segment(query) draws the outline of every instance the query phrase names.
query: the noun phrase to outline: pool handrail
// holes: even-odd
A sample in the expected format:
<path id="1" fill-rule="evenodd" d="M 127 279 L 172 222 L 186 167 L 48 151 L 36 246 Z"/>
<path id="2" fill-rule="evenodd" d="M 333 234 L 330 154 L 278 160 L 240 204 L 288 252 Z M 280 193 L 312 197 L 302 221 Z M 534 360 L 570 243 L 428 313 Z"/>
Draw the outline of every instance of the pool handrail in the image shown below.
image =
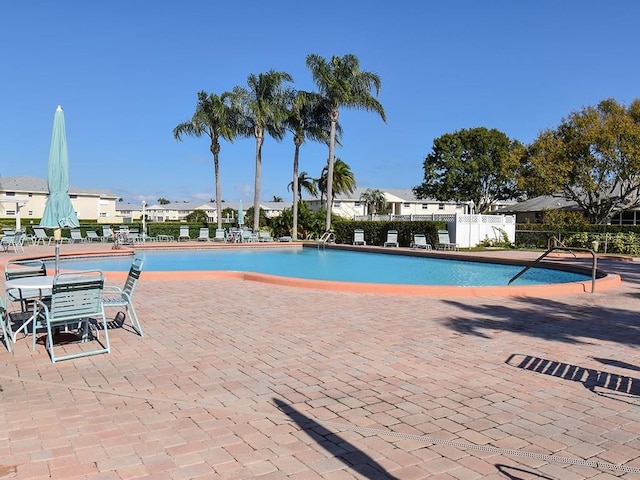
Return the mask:
<path id="1" fill-rule="evenodd" d="M 532 267 L 534 267 L 549 254 L 556 250 L 567 251 L 571 253 L 574 251 L 581 251 L 590 253 L 593 257 L 592 266 L 592 281 L 591 294 L 595 293 L 597 262 L 597 255 L 595 251 L 591 249 L 576 247 L 555 246 L 550 248 L 534 261 L 530 264 L 524 267 L 522 270 L 509 280 L 508 285 L 509 285 Z"/>

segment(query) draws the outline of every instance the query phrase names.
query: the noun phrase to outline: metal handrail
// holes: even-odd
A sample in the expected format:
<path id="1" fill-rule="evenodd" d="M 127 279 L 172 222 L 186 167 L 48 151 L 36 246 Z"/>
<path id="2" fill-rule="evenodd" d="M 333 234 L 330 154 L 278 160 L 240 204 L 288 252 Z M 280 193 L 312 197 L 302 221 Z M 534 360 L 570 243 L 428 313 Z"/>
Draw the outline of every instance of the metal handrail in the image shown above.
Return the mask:
<path id="1" fill-rule="evenodd" d="M 595 293 L 595 285 L 597 266 L 597 255 L 595 251 L 591 249 L 585 248 L 573 247 L 555 246 L 550 248 L 539 257 L 535 261 L 530 264 L 526 266 L 517 274 L 509 280 L 508 285 L 509 285 L 527 271 L 531 268 L 536 266 L 539 262 L 552 252 L 556 250 L 569 251 L 567 252 L 573 253 L 573 251 L 581 251 L 588 252 L 592 255 L 593 259 L 592 266 L 592 283 L 591 294 Z"/>
<path id="2" fill-rule="evenodd" d="M 318 247 L 319 249 L 321 244 L 323 247 L 328 243 L 335 243 L 335 236 L 334 232 L 328 231 L 326 231 L 318 240 Z"/>

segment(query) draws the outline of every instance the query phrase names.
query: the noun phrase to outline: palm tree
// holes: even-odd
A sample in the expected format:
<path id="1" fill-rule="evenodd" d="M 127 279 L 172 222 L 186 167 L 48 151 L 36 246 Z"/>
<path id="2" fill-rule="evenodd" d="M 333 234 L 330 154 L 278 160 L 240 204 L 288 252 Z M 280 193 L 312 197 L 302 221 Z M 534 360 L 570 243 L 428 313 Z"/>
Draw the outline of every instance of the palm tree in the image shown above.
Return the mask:
<path id="1" fill-rule="evenodd" d="M 310 196 L 317 197 L 318 195 L 318 184 L 317 179 L 310 177 L 306 171 L 304 171 L 299 173 L 298 177 L 297 186 L 297 195 L 299 202 L 302 198 L 302 194 L 303 190 L 307 192 Z M 293 181 L 288 184 L 288 190 L 295 191 L 294 187 L 294 183 Z"/>
<path id="2" fill-rule="evenodd" d="M 334 164 L 334 172 L 332 186 L 332 190 L 336 195 L 343 194 L 350 194 L 354 192 L 356 187 L 356 182 L 355 177 L 349 166 L 339 158 L 336 158 Z M 323 169 L 319 180 L 318 181 L 318 188 L 323 196 L 328 190 L 328 177 L 329 165 L 327 164 Z M 333 197 L 329 204 L 327 195 L 327 209 L 331 211 L 333 204 Z"/>
<path id="3" fill-rule="evenodd" d="M 338 121 L 340 107 L 377 112 L 386 123 L 386 115 L 380 102 L 370 94 L 375 89 L 376 97 L 379 92 L 381 85 L 380 77 L 374 73 L 360 70 L 359 60 L 355 55 L 347 54 L 342 57 L 334 56 L 329 61 L 316 54 L 309 54 L 306 59 L 306 65 L 310 70 L 321 95 L 326 98 L 331 107 L 329 115 L 330 125 L 329 157 L 327 168 L 327 192 L 326 231 L 331 228 L 331 206 L 333 202 L 333 185 L 336 125 Z"/>
<path id="4" fill-rule="evenodd" d="M 363 193 L 361 194 L 360 199 L 362 201 L 366 204 L 368 213 L 373 215 L 374 214 L 385 209 L 387 204 L 387 202 L 383 192 L 378 189 L 368 189 Z"/>
<path id="5" fill-rule="evenodd" d="M 219 163 L 220 143 L 220 137 L 229 142 L 233 142 L 236 132 L 235 118 L 233 112 L 225 102 L 226 92 L 220 96 L 202 91 L 198 93 L 198 100 L 195 112 L 190 120 L 177 125 L 173 131 L 174 138 L 178 141 L 182 140 L 183 135 L 198 137 L 206 134 L 210 139 L 210 150 L 213 156 L 215 183 L 217 222 L 218 228 L 222 228 L 222 221 L 221 208 L 222 200 Z"/>
<path id="6" fill-rule="evenodd" d="M 261 152 L 265 133 L 278 140 L 282 140 L 286 133 L 284 125 L 286 114 L 286 101 L 291 95 L 290 91 L 284 88 L 283 83 L 294 81 L 288 73 L 271 70 L 266 73 L 250 74 L 247 80 L 247 88 L 235 87 L 231 93 L 232 104 L 242 112 L 238 131 L 240 135 L 247 137 L 254 136 L 256 142 L 255 165 L 255 178 L 253 216 L 253 230 L 259 230 L 261 183 L 261 171 L 262 161 Z"/>
<path id="7" fill-rule="evenodd" d="M 293 179 L 290 185 L 293 196 L 293 218 L 292 237 L 296 241 L 298 226 L 298 202 L 301 198 L 301 189 L 298 183 L 300 179 L 298 174 L 299 162 L 299 152 L 306 139 L 328 143 L 330 126 L 329 119 L 329 105 L 323 97 L 316 93 L 299 91 L 291 96 L 285 126 L 293 135 L 293 140 L 295 145 L 293 166 Z"/>

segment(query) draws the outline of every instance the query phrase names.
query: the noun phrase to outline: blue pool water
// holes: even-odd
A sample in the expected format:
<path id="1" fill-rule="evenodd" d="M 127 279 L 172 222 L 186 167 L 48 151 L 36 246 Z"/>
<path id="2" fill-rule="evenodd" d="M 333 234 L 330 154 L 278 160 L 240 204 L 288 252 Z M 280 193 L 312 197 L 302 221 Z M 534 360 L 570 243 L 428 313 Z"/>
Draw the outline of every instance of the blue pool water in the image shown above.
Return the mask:
<path id="1" fill-rule="evenodd" d="M 311 248 L 287 249 L 238 249 L 146 251 L 142 254 L 145 258 L 144 271 L 199 271 L 222 270 L 253 272 L 289 277 L 336 281 L 395 284 L 477 286 L 503 286 L 523 268 L 519 266 L 387 254 Z M 572 282 L 590 280 L 590 276 L 570 272 L 541 268 L 532 268 L 512 284 L 527 285 Z M 76 259 L 62 259 L 60 269 L 99 269 L 107 271 L 128 271 L 132 258 L 125 256 Z"/>

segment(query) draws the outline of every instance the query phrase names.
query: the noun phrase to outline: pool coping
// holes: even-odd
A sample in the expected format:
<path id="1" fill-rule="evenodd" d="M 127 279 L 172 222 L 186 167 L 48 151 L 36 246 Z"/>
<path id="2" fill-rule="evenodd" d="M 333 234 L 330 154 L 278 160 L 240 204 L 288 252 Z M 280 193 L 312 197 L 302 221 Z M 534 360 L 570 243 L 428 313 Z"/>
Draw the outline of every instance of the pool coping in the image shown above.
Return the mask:
<path id="1" fill-rule="evenodd" d="M 174 281 L 194 279 L 234 279 L 259 282 L 274 285 L 349 293 L 403 296 L 451 297 L 476 297 L 480 296 L 501 297 L 545 297 L 591 293 L 592 280 L 557 284 L 538 285 L 466 286 L 363 283 L 306 279 L 287 277 L 251 272 L 221 270 L 217 271 L 168 271 L 158 272 L 144 271 L 142 279 Z M 133 248 L 125 247 L 107 250 L 90 250 L 60 253 L 60 258 L 76 258 L 102 256 L 131 256 L 137 251 L 151 250 L 260 248 L 265 249 L 300 248 L 318 248 L 318 244 L 314 242 L 269 242 L 246 244 L 235 244 L 195 242 L 165 242 L 151 244 L 137 245 Z M 456 252 L 432 250 L 428 251 L 400 247 L 356 246 L 340 244 L 329 244 L 320 248 L 347 250 L 410 256 L 419 256 L 477 262 L 496 263 L 525 266 L 533 262 L 529 259 L 506 258 L 498 253 L 481 255 L 469 252 Z M 619 287 L 622 283 L 621 276 L 597 269 L 598 277 L 595 281 L 595 293 L 602 293 Z M 576 272 L 591 275 L 591 268 L 580 265 L 573 265 L 550 261 L 539 264 L 541 267 Z M 128 272 L 105 271 L 105 275 L 108 279 L 119 280 L 126 278 Z M 51 259 L 54 255 L 29 255 L 16 257 L 12 259 Z"/>

